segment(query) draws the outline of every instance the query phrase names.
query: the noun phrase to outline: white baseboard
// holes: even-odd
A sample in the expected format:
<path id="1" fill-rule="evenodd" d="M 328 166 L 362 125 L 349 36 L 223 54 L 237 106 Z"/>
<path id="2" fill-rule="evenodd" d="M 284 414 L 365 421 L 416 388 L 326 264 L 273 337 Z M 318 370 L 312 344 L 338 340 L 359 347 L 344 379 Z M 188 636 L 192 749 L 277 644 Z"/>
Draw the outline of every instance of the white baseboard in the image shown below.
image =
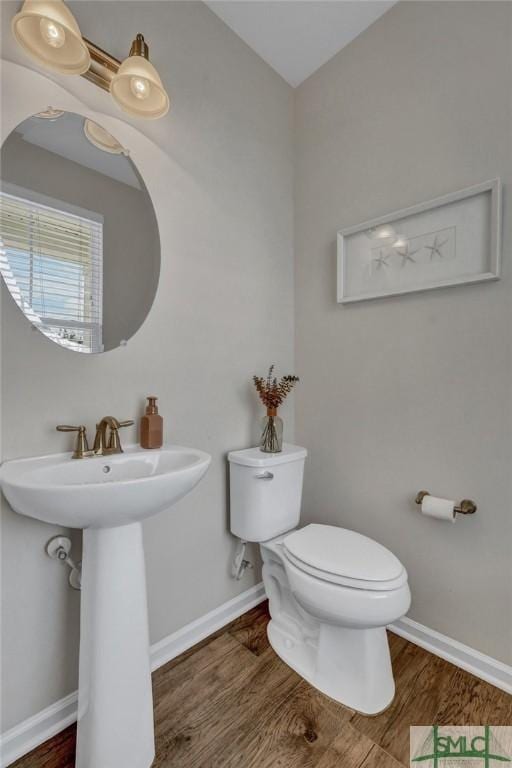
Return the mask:
<path id="1" fill-rule="evenodd" d="M 153 671 L 179 655 L 265 600 L 266 596 L 263 583 L 261 582 L 239 595 L 160 641 L 151 647 L 151 667 Z"/>
<path id="2" fill-rule="evenodd" d="M 168 662 L 266 599 L 263 583 L 259 583 L 222 605 L 151 646 L 150 653 L 152 671 Z M 78 694 L 74 692 L 2 734 L 0 752 L 0 768 L 5 768 L 22 756 L 26 754 L 76 721 Z"/>
<path id="3" fill-rule="evenodd" d="M 512 695 L 512 667 L 479 652 L 406 617 L 388 627 L 391 631 L 501 689 Z M 152 671 L 163 665 L 266 599 L 263 583 L 260 583 L 153 645 L 150 650 Z M 77 711 L 77 692 L 74 692 L 11 729 L 3 734 L 1 740 L 1 768 L 5 768 L 19 758 L 76 721 Z"/>
<path id="4" fill-rule="evenodd" d="M 483 680 L 512 695 L 512 667 L 442 634 L 408 618 L 404 617 L 388 627 L 390 630 L 417 645 L 446 660 Z"/>
<path id="5" fill-rule="evenodd" d="M 20 757 L 26 754 L 76 721 L 77 717 L 77 710 L 78 696 L 77 692 L 73 692 L 43 710 L 2 734 L 0 751 L 2 768 L 9 765 Z"/>

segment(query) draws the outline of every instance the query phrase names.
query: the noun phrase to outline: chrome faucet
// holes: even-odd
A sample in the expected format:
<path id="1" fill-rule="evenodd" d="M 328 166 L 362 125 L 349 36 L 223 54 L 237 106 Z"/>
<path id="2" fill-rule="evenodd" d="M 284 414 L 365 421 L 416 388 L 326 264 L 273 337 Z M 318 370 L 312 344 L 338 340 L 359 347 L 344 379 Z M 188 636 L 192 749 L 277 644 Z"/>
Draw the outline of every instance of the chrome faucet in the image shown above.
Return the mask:
<path id="1" fill-rule="evenodd" d="M 73 459 L 81 459 L 89 457 L 118 454 L 123 452 L 119 436 L 119 428 L 130 426 L 134 424 L 133 420 L 118 421 L 117 419 L 111 416 L 103 417 L 96 427 L 96 434 L 94 442 L 93 451 L 89 450 L 85 426 L 57 425 L 56 430 L 64 432 L 78 432 L 77 441 L 72 456 Z"/>
<path id="2" fill-rule="evenodd" d="M 96 425 L 96 434 L 93 449 L 94 454 L 98 456 L 123 453 L 118 430 L 123 427 L 130 426 L 134 424 L 133 420 L 118 421 L 115 417 L 107 416 L 102 418 L 100 422 Z M 107 429 L 110 431 L 107 440 Z"/>

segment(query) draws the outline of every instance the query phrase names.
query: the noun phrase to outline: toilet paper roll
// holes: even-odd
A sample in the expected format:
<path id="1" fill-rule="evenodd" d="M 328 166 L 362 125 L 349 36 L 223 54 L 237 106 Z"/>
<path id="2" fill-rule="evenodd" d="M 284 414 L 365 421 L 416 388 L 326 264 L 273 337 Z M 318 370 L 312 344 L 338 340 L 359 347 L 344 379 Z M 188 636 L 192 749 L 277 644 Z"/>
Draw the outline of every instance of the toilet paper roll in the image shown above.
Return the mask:
<path id="1" fill-rule="evenodd" d="M 426 495 L 423 499 L 421 505 L 421 510 L 422 514 L 435 518 L 455 523 L 456 517 L 455 506 L 455 502 L 450 500 L 434 497 L 430 495 Z"/>

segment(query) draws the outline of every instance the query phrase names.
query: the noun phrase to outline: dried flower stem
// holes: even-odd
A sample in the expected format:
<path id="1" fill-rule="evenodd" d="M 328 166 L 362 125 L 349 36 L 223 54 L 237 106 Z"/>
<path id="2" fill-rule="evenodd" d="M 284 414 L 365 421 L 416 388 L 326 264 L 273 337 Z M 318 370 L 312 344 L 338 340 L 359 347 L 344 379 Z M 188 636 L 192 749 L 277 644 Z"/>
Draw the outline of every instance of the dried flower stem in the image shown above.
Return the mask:
<path id="1" fill-rule="evenodd" d="M 269 416 L 266 422 L 260 441 L 261 450 L 268 453 L 275 453 L 281 450 L 279 439 L 275 423 L 275 419 L 273 416 Z"/>
<path id="2" fill-rule="evenodd" d="M 261 377 L 253 376 L 253 381 L 262 403 L 269 409 L 276 409 L 281 406 L 287 396 L 299 380 L 298 376 L 292 375 L 283 376 L 278 382 L 277 377 L 273 377 L 274 367 L 273 363 L 269 369 L 266 380 Z"/>
<path id="3" fill-rule="evenodd" d="M 261 450 L 268 453 L 276 453 L 282 451 L 282 421 L 277 415 L 277 408 L 281 406 L 287 396 L 299 380 L 297 376 L 291 375 L 284 376 L 279 380 L 273 375 L 275 366 L 271 364 L 266 379 L 253 375 L 253 381 L 262 403 L 266 406 L 267 412 L 260 444 Z"/>

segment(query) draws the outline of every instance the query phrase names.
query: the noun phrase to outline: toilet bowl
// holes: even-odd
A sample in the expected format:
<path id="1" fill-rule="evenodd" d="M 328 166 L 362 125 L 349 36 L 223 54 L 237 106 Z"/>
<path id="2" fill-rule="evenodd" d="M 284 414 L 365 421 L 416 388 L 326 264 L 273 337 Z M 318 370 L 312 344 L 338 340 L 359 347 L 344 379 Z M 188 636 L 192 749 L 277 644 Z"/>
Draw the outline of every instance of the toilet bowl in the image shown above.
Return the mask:
<path id="1" fill-rule="evenodd" d="M 405 569 L 397 558 L 387 549 L 371 539 L 356 532 L 330 525 L 313 524 L 298 528 L 299 521 L 305 449 L 286 444 L 281 454 L 265 454 L 257 449 L 230 452 L 231 531 L 242 540 L 259 542 L 263 561 L 263 581 L 268 599 L 271 619 L 267 630 L 270 643 L 278 655 L 307 681 L 324 693 L 351 708 L 366 714 L 377 714 L 392 703 L 395 688 L 385 627 L 408 612 L 411 598 Z"/>
<path id="2" fill-rule="evenodd" d="M 371 539 L 358 533 L 335 526 L 312 524 L 284 537 L 281 544 L 283 556 L 283 563 L 292 592 L 299 603 L 307 612 L 319 620 L 354 628 L 365 628 L 386 626 L 405 614 L 410 606 L 410 594 L 407 581 L 407 573 L 399 561 L 390 551 Z"/>

